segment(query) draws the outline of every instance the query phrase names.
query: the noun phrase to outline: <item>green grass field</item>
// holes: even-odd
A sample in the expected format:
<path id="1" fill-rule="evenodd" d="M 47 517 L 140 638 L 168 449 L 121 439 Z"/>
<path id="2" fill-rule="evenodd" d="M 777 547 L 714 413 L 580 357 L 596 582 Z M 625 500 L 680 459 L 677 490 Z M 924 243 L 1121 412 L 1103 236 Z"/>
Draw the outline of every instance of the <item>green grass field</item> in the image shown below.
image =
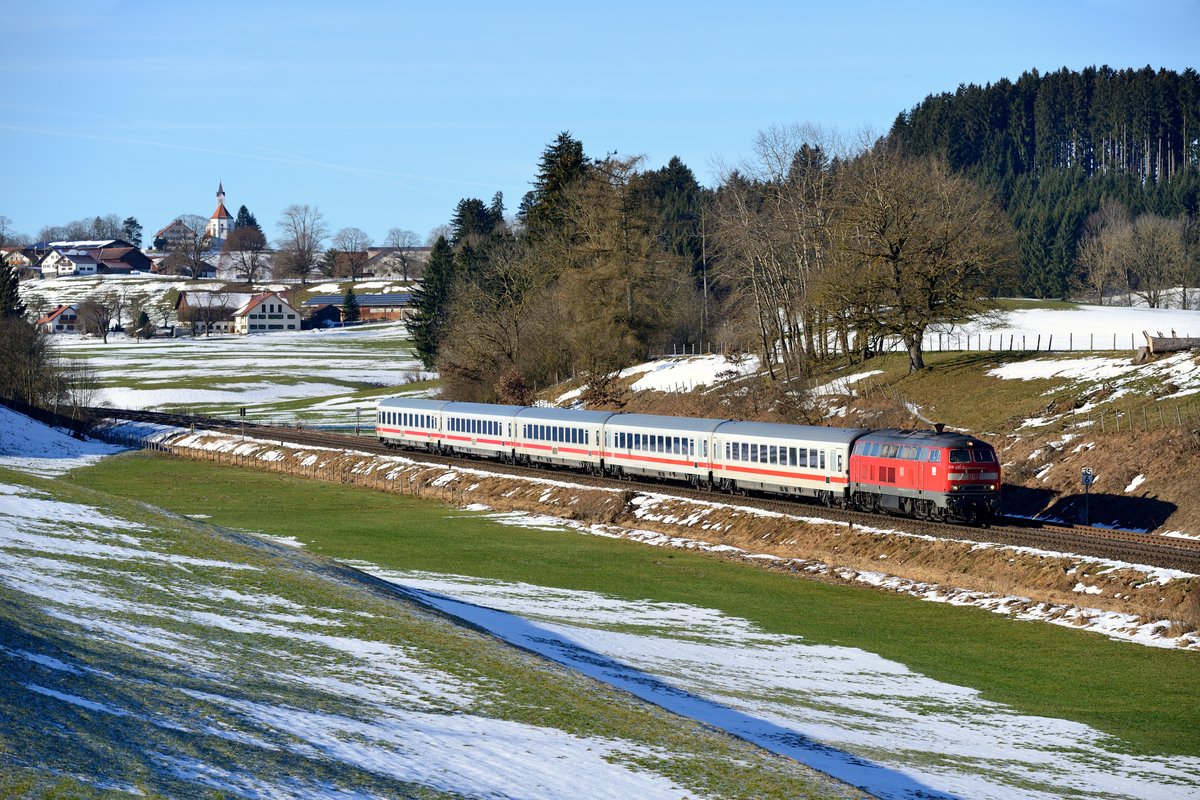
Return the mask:
<path id="1" fill-rule="evenodd" d="M 64 480 L 164 507 L 182 514 L 207 514 L 218 525 L 298 538 L 316 552 L 339 559 L 361 559 L 387 568 L 441 572 L 599 592 L 623 598 L 675 602 L 711 608 L 754 622 L 766 631 L 800 635 L 810 642 L 858 647 L 904 664 L 936 680 L 976 688 L 986 697 L 1026 713 L 1076 720 L 1121 738 L 1132 752 L 1200 755 L 1200 704 L 1194 700 L 1200 681 L 1200 655 L 1145 647 L 1045 624 L 1020 622 L 979 610 L 936 604 L 874 590 L 818 583 L 701 555 L 579 535 L 504 526 L 478 515 L 406 497 L 146 454 L 130 454 L 75 473 Z"/>

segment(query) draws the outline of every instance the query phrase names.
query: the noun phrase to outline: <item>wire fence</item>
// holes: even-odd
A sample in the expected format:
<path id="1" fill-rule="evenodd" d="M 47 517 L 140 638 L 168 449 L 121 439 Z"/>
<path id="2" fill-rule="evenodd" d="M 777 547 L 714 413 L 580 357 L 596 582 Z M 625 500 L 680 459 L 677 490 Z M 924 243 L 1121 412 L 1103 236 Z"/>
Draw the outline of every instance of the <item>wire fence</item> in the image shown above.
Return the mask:
<path id="1" fill-rule="evenodd" d="M 1072 332 L 1017 333 L 1008 331 L 987 332 L 927 332 L 922 340 L 922 351 L 927 352 L 1053 352 L 1122 351 L 1127 348 L 1135 352 L 1146 344 L 1144 336 L 1139 332 L 1100 332 L 1092 331 Z M 728 353 L 729 345 L 721 342 L 673 342 L 650 355 L 660 358 Z M 908 349 L 899 337 L 884 337 L 873 341 L 867 349 L 878 353 L 901 353 Z M 845 349 L 840 341 L 831 336 L 822 355 L 831 356 L 845 355 Z M 1171 338 L 1194 338 L 1199 332 L 1180 332 L 1170 331 Z M 851 345 L 852 352 L 861 354 L 862 348 Z"/>
<path id="2" fill-rule="evenodd" d="M 1104 433 L 1132 433 L 1174 428 L 1189 430 L 1200 435 L 1200 401 L 1183 402 L 1166 405 L 1143 398 L 1140 402 L 1131 401 L 1123 406 L 1119 404 L 1083 410 L 1073 410 L 1051 421 L 1063 429 L 1089 428 Z"/>

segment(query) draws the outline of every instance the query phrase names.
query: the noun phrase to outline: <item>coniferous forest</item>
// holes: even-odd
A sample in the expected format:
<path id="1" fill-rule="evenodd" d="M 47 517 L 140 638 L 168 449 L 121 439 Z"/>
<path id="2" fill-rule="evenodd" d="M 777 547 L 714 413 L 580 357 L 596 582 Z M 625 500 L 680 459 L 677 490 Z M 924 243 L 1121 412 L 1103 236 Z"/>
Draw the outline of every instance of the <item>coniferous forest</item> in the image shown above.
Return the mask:
<path id="1" fill-rule="evenodd" d="M 947 159 L 951 167 L 992 188 L 1016 227 L 1022 255 L 1017 290 L 1036 297 L 1066 297 L 1081 284 L 1076 249 L 1085 232 L 1085 222 L 1107 200 L 1122 203 L 1132 215 L 1151 213 L 1165 218 L 1196 217 L 1200 196 L 1200 74 L 1189 68 L 1182 73 L 1146 68 L 1115 70 L 1105 66 L 1040 74 L 1035 70 L 1023 74 L 1014 82 L 1005 78 L 987 86 L 963 85 L 955 92 L 929 96 L 912 110 L 898 115 L 888 138 L 912 155 L 938 155 Z"/>

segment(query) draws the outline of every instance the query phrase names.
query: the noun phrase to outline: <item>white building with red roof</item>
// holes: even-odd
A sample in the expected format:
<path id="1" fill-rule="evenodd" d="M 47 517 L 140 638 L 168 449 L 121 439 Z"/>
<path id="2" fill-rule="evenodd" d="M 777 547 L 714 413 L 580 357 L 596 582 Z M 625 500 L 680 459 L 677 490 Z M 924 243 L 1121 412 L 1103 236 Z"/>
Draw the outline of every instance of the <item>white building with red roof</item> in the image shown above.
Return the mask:
<path id="1" fill-rule="evenodd" d="M 83 324 L 79 318 L 76 305 L 72 304 L 58 306 L 47 314 L 36 321 L 35 325 L 45 333 L 83 333 Z"/>
<path id="2" fill-rule="evenodd" d="M 220 180 L 216 196 L 217 200 L 217 207 L 207 224 L 206 229 L 207 236 L 210 241 L 210 247 L 215 248 L 228 237 L 233 228 L 234 220 L 233 216 L 229 213 L 224 204 L 225 194 L 223 190 L 223 184 Z"/>
<path id="3" fill-rule="evenodd" d="M 242 334 L 261 333 L 297 330 L 301 330 L 301 320 L 299 314 L 284 297 L 274 292 L 265 292 L 254 296 L 233 314 L 234 332 Z"/>

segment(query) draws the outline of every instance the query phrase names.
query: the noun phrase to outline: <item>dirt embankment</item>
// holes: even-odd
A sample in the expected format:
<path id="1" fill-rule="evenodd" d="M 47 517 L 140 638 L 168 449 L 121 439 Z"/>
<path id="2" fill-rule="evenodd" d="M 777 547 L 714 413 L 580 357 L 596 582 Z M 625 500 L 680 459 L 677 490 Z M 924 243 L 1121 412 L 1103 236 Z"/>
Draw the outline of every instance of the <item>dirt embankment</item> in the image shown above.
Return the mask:
<path id="1" fill-rule="evenodd" d="M 1091 559 L 903 535 L 882 529 L 889 521 L 880 519 L 880 528 L 866 528 L 806 517 L 820 509 L 798 505 L 796 517 L 775 515 L 723 503 L 704 503 L 637 492 L 585 488 L 567 485 L 571 474 L 547 472 L 545 481 L 490 474 L 482 461 L 479 468 L 454 468 L 358 453 L 286 447 L 212 433 L 175 436 L 168 448 L 177 455 L 420 496 L 459 505 L 482 504 L 497 510 L 534 512 L 604 527 L 606 534 L 627 535 L 629 531 L 653 531 L 666 537 L 732 547 L 716 554 L 832 582 L 871 582 L 889 589 L 917 594 L 938 593 L 969 602 L 986 593 L 1008 612 L 1067 619 L 1078 625 L 1094 624 L 1096 613 L 1079 613 L 1082 608 L 1133 615 L 1119 626 L 1171 638 L 1200 630 L 1200 577 L 1157 580 L 1162 571 L 1114 565 Z"/>

